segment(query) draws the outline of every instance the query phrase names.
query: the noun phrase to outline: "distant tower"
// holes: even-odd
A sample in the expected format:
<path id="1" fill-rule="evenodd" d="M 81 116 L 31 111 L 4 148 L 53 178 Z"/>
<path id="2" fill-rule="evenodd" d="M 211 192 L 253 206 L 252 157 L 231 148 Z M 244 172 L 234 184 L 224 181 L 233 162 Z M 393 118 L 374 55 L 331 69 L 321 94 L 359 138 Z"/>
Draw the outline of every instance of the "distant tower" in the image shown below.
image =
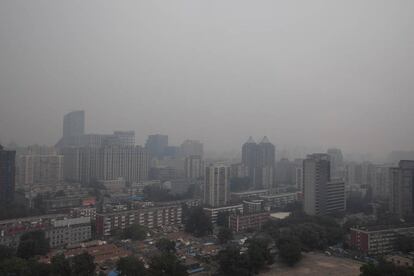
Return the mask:
<path id="1" fill-rule="evenodd" d="M 252 182 L 252 186 L 257 189 L 266 188 L 272 188 L 274 180 L 275 156 L 275 146 L 270 142 L 266 135 L 259 144 L 256 144 L 252 137 L 249 137 L 249 140 L 243 144 L 242 149 L 242 164 L 248 168 L 248 174 Z"/>
<path id="2" fill-rule="evenodd" d="M 331 176 L 334 177 L 342 177 L 344 176 L 340 173 L 343 169 L 343 157 L 342 152 L 340 149 L 334 148 L 332 148 L 327 150 L 327 154 L 330 156 L 331 168 Z"/>
<path id="3" fill-rule="evenodd" d="M 134 146 L 135 144 L 135 132 L 133 131 L 114 131 L 114 133 L 113 135 L 118 139 L 118 143 L 121 145 L 126 146 Z"/>
<path id="4" fill-rule="evenodd" d="M 85 112 L 83 111 L 74 111 L 65 115 L 63 119 L 63 135 L 59 142 L 55 145 L 59 148 L 62 148 L 68 145 L 70 145 L 74 144 L 77 138 L 85 133 Z"/>
<path id="5" fill-rule="evenodd" d="M 229 185 L 228 183 L 230 175 L 230 167 L 222 165 L 210 165 L 205 168 L 204 194 L 204 203 L 213 207 L 224 206 L 228 203 L 229 199 Z"/>
<path id="6" fill-rule="evenodd" d="M 168 147 L 168 136 L 166 135 L 156 134 L 154 135 L 149 135 L 147 139 L 145 147 L 153 157 L 155 157 L 159 158 L 163 156 L 164 156 L 166 148 Z"/>
<path id="7" fill-rule="evenodd" d="M 257 162 L 258 172 L 258 180 L 256 184 L 256 188 L 264 188 L 269 189 L 273 187 L 274 178 L 275 162 L 275 147 L 269 140 L 266 135 L 262 140 L 258 146 L 258 158 Z"/>
<path id="8" fill-rule="evenodd" d="M 185 175 L 186 179 L 199 179 L 203 177 L 204 175 L 204 162 L 201 157 L 201 156 L 196 155 L 192 155 L 185 158 L 185 166 L 184 171 L 185 169 Z"/>
<path id="9" fill-rule="evenodd" d="M 0 203 L 8 203 L 14 201 L 15 183 L 15 174 L 16 170 L 15 163 L 15 158 L 16 152 L 12 151 L 4 150 L 0 144 Z"/>
<path id="10" fill-rule="evenodd" d="M 243 144 L 242 149 L 242 165 L 246 166 L 248 170 L 248 175 L 251 181 L 253 186 L 257 186 L 255 184 L 257 169 L 258 147 L 258 146 L 251 136 L 250 136 L 247 142 Z"/>
<path id="11" fill-rule="evenodd" d="M 84 111 L 74 111 L 69 113 L 64 116 L 63 125 L 63 137 L 65 138 L 83 135 L 85 132 L 85 115 Z"/>

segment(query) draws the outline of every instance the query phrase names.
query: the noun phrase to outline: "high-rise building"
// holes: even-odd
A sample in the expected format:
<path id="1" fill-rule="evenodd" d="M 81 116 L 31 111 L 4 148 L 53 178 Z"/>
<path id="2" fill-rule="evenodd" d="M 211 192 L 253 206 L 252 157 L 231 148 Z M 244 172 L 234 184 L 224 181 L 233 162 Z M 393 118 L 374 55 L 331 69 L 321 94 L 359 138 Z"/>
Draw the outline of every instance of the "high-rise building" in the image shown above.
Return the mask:
<path id="1" fill-rule="evenodd" d="M 61 148 L 66 147 L 64 146 L 74 145 L 79 136 L 84 135 L 85 131 L 85 111 L 74 111 L 64 115 L 63 121 L 63 136 L 56 145 L 56 147 Z"/>
<path id="2" fill-rule="evenodd" d="M 74 111 L 65 115 L 63 121 L 63 136 L 64 138 L 77 136 L 82 135 L 85 133 L 85 115 L 84 111 Z"/>
<path id="3" fill-rule="evenodd" d="M 165 151 L 168 146 L 168 136 L 166 135 L 156 134 L 154 135 L 149 135 L 147 139 L 145 147 L 153 157 L 157 157 L 158 158 L 162 157 L 165 153 Z"/>
<path id="4" fill-rule="evenodd" d="M 204 193 L 204 203 L 213 207 L 223 206 L 227 204 L 230 198 L 229 191 L 229 185 L 230 167 L 222 165 L 210 165 L 205 168 Z"/>
<path id="5" fill-rule="evenodd" d="M 274 186 L 274 181 L 275 159 L 275 146 L 271 143 L 270 143 L 269 139 L 265 136 L 259 144 L 258 147 L 258 166 L 259 170 L 258 179 L 256 188 L 264 188 L 269 189 Z"/>
<path id="6" fill-rule="evenodd" d="M 252 186 L 257 189 L 264 188 L 272 188 L 274 185 L 275 156 L 275 146 L 270 142 L 266 135 L 259 144 L 255 143 L 252 137 L 242 146 L 242 164 L 248 167 L 248 175 L 252 182 Z"/>
<path id="7" fill-rule="evenodd" d="M 258 146 L 251 136 L 250 136 L 247 142 L 243 144 L 242 149 L 242 165 L 246 166 L 248 171 L 248 175 L 251 181 L 253 186 L 256 186 L 255 183 L 257 171 L 258 155 Z"/>
<path id="8" fill-rule="evenodd" d="M 181 145 L 181 153 L 183 157 L 191 156 L 195 155 L 203 157 L 203 145 L 200 141 L 196 140 L 185 140 Z"/>
<path id="9" fill-rule="evenodd" d="M 345 185 L 343 181 L 339 180 L 331 180 L 330 171 L 330 157 L 326 154 L 311 154 L 303 161 L 304 201 L 304 211 L 310 215 L 323 215 L 331 213 L 340 212 L 345 210 Z"/>
<path id="10" fill-rule="evenodd" d="M 112 180 L 122 178 L 128 182 L 136 182 L 148 179 L 149 164 L 150 160 L 149 155 L 146 150 L 139 146 L 103 146 L 101 147 L 69 147 L 63 149 L 64 161 L 64 176 L 67 181 L 83 183 L 89 183 L 93 180 Z"/>
<path id="11" fill-rule="evenodd" d="M 16 172 L 15 163 L 15 158 L 16 152 L 12 151 L 6 150 L 0 145 L 0 203 L 12 202 L 14 198 L 15 186 L 15 170 Z"/>
<path id="12" fill-rule="evenodd" d="M 398 167 L 390 168 L 389 177 L 390 184 L 391 190 L 391 194 L 390 211 L 402 217 L 408 215 L 412 215 L 414 212 L 414 161 L 408 160 L 401 160 Z"/>
<path id="13" fill-rule="evenodd" d="M 188 179 L 199 179 L 203 177 L 204 175 L 204 162 L 201 157 L 201 156 L 196 155 L 192 155 L 185 158 L 185 177 Z"/>
<path id="14" fill-rule="evenodd" d="M 294 163 L 295 165 L 295 181 L 294 179 L 296 189 L 297 189 L 302 192 L 303 192 L 303 159 L 295 159 Z"/>
<path id="15" fill-rule="evenodd" d="M 127 146 L 134 146 L 135 144 L 135 132 L 133 131 L 114 131 L 114 133 L 113 135 L 118 138 L 119 142 L 120 145 Z"/>
<path id="16" fill-rule="evenodd" d="M 343 157 L 342 152 L 340 149 L 334 148 L 332 148 L 327 150 L 327 154 L 330 156 L 331 168 L 331 176 L 334 177 L 341 177 L 343 176 L 341 172 L 343 171 Z"/>
<path id="17" fill-rule="evenodd" d="M 63 180 L 63 156 L 54 154 L 52 155 L 47 155 L 29 154 L 25 155 L 19 156 L 17 164 L 18 172 L 18 183 L 21 185 L 43 184 L 50 185 L 55 185 L 61 183 Z"/>
<path id="18" fill-rule="evenodd" d="M 375 168 L 374 172 L 374 176 L 372 186 L 372 192 L 373 198 L 378 199 L 382 199 L 386 200 L 389 199 L 390 195 L 390 185 L 389 181 L 390 165 L 376 165 Z"/>

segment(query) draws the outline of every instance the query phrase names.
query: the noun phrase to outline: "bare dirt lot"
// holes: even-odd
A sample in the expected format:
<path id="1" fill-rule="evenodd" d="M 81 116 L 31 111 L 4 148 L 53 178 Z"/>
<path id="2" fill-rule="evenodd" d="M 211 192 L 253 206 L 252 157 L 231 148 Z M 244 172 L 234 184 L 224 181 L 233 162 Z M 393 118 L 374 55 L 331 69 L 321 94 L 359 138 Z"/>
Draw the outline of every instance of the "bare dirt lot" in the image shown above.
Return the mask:
<path id="1" fill-rule="evenodd" d="M 265 276 L 271 276 L 275 275 L 280 276 L 301 276 L 305 275 L 312 276 L 327 276 L 332 275 L 339 276 L 337 275 L 346 276 L 357 276 L 361 274 L 359 270 L 361 263 L 349 259 L 327 256 L 321 253 L 303 253 L 303 257 L 301 261 L 294 267 L 288 267 L 278 263 L 272 266 L 272 268 L 267 271 L 259 274 Z"/>

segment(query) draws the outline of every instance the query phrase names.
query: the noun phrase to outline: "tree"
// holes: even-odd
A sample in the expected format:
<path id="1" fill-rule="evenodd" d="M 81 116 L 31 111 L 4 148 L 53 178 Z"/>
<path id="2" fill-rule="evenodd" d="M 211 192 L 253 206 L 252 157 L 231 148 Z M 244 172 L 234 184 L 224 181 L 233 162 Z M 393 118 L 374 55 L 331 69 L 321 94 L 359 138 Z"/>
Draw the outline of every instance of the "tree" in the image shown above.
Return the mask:
<path id="1" fill-rule="evenodd" d="M 175 254 L 169 253 L 164 253 L 162 254 L 153 256 L 150 260 L 149 270 L 148 271 L 150 276 L 168 276 L 172 275 L 177 276 L 187 276 L 188 274 L 186 267 L 182 264 Z"/>
<path id="2" fill-rule="evenodd" d="M 299 240 L 294 236 L 285 236 L 287 237 L 280 238 L 277 243 L 277 244 L 279 251 L 279 256 L 283 262 L 290 266 L 292 266 L 299 262 L 301 258 L 301 244 Z"/>
<path id="3" fill-rule="evenodd" d="M 258 273 L 260 269 L 273 262 L 273 257 L 270 253 L 270 251 L 268 247 L 269 245 L 269 241 L 264 239 L 250 239 L 252 240 L 248 240 L 248 249 L 247 253 L 249 258 L 249 262 L 250 266 L 254 273 Z"/>
<path id="4" fill-rule="evenodd" d="M 231 229 L 227 228 L 220 228 L 220 229 L 217 236 L 220 243 L 221 244 L 227 243 L 228 241 L 233 239 L 233 233 Z"/>
<path id="5" fill-rule="evenodd" d="M 122 236 L 125 239 L 139 240 L 143 240 L 146 238 L 147 234 L 147 228 L 138 224 L 133 224 L 124 229 Z"/>
<path id="6" fill-rule="evenodd" d="M 190 213 L 188 218 L 185 224 L 185 231 L 193 234 L 198 237 L 204 236 L 207 234 L 212 232 L 213 227 L 209 217 L 206 215 L 201 207 L 196 207 L 194 208 L 189 210 Z"/>
<path id="7" fill-rule="evenodd" d="M 174 253 L 176 252 L 176 248 L 174 247 L 176 246 L 175 242 L 165 238 L 162 238 L 157 241 L 155 245 L 162 253 Z"/>
<path id="8" fill-rule="evenodd" d="M 361 273 L 360 276 L 390 276 L 388 275 L 397 276 L 413 276 L 414 274 L 414 270 L 412 267 L 408 267 L 396 266 L 394 264 L 387 262 L 383 260 L 381 260 L 376 264 L 370 263 L 362 265 L 360 268 Z"/>
<path id="9" fill-rule="evenodd" d="M 7 259 L 3 260 L 0 264 L 0 275 L 9 275 L 24 276 L 29 274 L 30 272 L 27 261 L 24 259 L 16 257 L 14 257 Z"/>
<path id="10" fill-rule="evenodd" d="M 396 243 L 398 250 L 406 254 L 414 250 L 414 242 L 413 238 L 410 237 L 405 235 L 399 235 L 396 240 Z"/>
<path id="11" fill-rule="evenodd" d="M 217 216 L 217 220 L 216 222 L 218 226 L 223 227 L 229 227 L 229 212 L 219 212 Z"/>
<path id="12" fill-rule="evenodd" d="M 51 275 L 51 265 L 49 264 L 37 262 L 38 261 L 31 259 L 33 260 L 28 261 L 29 273 L 30 276 L 46 276 Z"/>
<path id="13" fill-rule="evenodd" d="M 44 255 L 48 253 L 49 249 L 49 243 L 45 236 L 45 233 L 42 231 L 34 231 L 23 234 L 20 238 L 20 241 L 17 250 L 17 256 L 23 258 L 27 259 L 34 256 L 39 255 Z"/>
<path id="14" fill-rule="evenodd" d="M 58 254 L 53 257 L 51 261 L 51 274 L 54 276 L 71 276 L 71 267 L 69 262 L 63 254 Z"/>
<path id="15" fill-rule="evenodd" d="M 73 257 L 72 257 L 70 261 L 71 265 L 72 274 L 78 276 L 93 276 L 95 273 L 96 266 L 94 262 L 94 257 L 89 254 L 89 253 L 85 252 L 81 254 Z"/>
<path id="16" fill-rule="evenodd" d="M 229 275 L 230 276 L 234 275 L 241 276 L 251 276 L 251 268 L 249 264 L 249 260 L 247 254 L 240 254 L 240 248 L 235 246 L 230 246 L 225 249 L 220 251 L 217 256 L 220 271 L 225 275 Z"/>
<path id="17" fill-rule="evenodd" d="M 146 275 L 146 270 L 143 263 L 137 258 L 133 256 L 127 256 L 129 257 L 120 258 L 117 264 L 116 268 L 119 273 L 120 276 L 142 276 Z"/>
<path id="18" fill-rule="evenodd" d="M 14 250 L 11 248 L 4 245 L 0 245 L 0 262 L 1 262 L 6 259 L 12 258 L 14 255 Z"/>

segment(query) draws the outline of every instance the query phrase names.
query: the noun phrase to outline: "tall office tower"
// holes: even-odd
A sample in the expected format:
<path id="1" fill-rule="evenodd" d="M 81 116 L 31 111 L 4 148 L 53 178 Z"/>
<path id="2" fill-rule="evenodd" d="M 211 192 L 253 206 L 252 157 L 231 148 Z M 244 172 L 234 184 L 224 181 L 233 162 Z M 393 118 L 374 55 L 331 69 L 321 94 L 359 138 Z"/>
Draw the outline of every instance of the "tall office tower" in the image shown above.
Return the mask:
<path id="1" fill-rule="evenodd" d="M 64 138 L 68 137 L 72 137 L 82 135 L 85 133 L 85 115 L 84 111 L 74 111 L 65 115 L 63 121 L 63 136 Z"/>
<path id="2" fill-rule="evenodd" d="M 250 179 L 254 188 L 256 185 L 256 181 L 258 157 L 258 146 L 251 136 L 250 136 L 247 142 L 243 144 L 242 149 L 242 165 L 246 166 L 248 171 L 248 176 Z"/>
<path id="3" fill-rule="evenodd" d="M 372 188 L 372 194 L 374 199 L 387 200 L 389 199 L 390 195 L 390 185 L 389 181 L 390 165 L 376 165 L 375 167 Z"/>
<path id="4" fill-rule="evenodd" d="M 113 135 L 119 140 L 119 144 L 125 146 L 134 146 L 135 144 L 135 132 L 133 131 L 114 131 L 114 133 Z"/>
<path id="5" fill-rule="evenodd" d="M 294 164 L 295 175 L 295 179 L 294 180 L 296 189 L 303 192 L 303 159 L 295 159 Z"/>
<path id="6" fill-rule="evenodd" d="M 266 136 L 265 136 L 259 144 L 256 144 L 251 136 L 248 141 L 242 146 L 242 164 L 248 167 L 248 174 L 252 182 L 252 186 L 257 189 L 266 188 L 272 188 L 274 185 L 275 154 L 275 146 L 270 142 Z"/>
<path id="7" fill-rule="evenodd" d="M 181 153 L 183 157 L 191 156 L 194 155 L 203 156 L 203 145 L 200 141 L 196 140 L 185 140 L 181 145 Z"/>
<path id="8" fill-rule="evenodd" d="M 295 185 L 295 173 L 296 165 L 295 163 L 290 161 L 286 158 L 282 158 L 276 163 L 275 170 L 275 182 L 277 187 L 291 187 Z"/>
<path id="9" fill-rule="evenodd" d="M 36 184 L 55 185 L 61 183 L 63 180 L 63 156 L 54 154 L 50 155 L 28 154 L 30 155 L 23 155 L 18 157 L 17 167 L 18 171 L 18 183 L 21 185 L 29 185 Z"/>
<path id="10" fill-rule="evenodd" d="M 414 161 L 408 160 L 401 160 L 398 167 L 390 168 L 389 177 L 390 184 L 391 190 L 391 194 L 390 211 L 402 217 L 408 215 L 412 215 L 414 212 Z"/>
<path id="11" fill-rule="evenodd" d="M 220 165 L 210 165 L 205 168 L 204 193 L 204 203 L 213 207 L 224 206 L 228 203 L 229 197 L 229 184 L 228 184 L 230 173 L 230 169 L 228 166 Z"/>
<path id="12" fill-rule="evenodd" d="M 0 203 L 5 203 L 12 202 L 14 198 L 15 186 L 15 170 L 16 172 L 15 163 L 15 159 L 16 151 L 11 151 L 5 150 L 0 144 Z"/>
<path id="13" fill-rule="evenodd" d="M 335 180 L 331 181 L 330 172 L 330 159 L 328 154 L 313 154 L 308 156 L 303 162 L 304 200 L 304 211 L 310 215 L 323 215 L 336 212 L 345 211 L 345 186 L 343 181 L 339 180 Z"/>
<path id="14" fill-rule="evenodd" d="M 93 180 L 103 180 L 103 155 L 101 147 L 67 147 L 62 149 L 62 154 L 64 157 L 64 167 L 63 172 L 65 181 L 85 184 L 89 184 Z"/>
<path id="15" fill-rule="evenodd" d="M 150 160 L 148 152 L 140 146 L 108 146 L 103 148 L 103 180 L 111 180 L 121 178 L 128 182 L 137 182 L 148 179 L 149 166 Z"/>
<path id="16" fill-rule="evenodd" d="M 275 159 L 275 146 L 271 143 L 270 143 L 269 139 L 265 136 L 259 144 L 258 147 L 257 163 L 258 171 L 256 184 L 256 188 L 266 188 L 268 189 L 274 187 L 274 181 Z"/>
<path id="17" fill-rule="evenodd" d="M 165 151 L 168 146 L 168 136 L 166 135 L 157 134 L 153 135 L 149 135 L 147 140 L 146 143 L 145 147 L 153 157 L 157 157 L 158 158 L 162 157 L 165 153 Z"/>
<path id="18" fill-rule="evenodd" d="M 192 155 L 185 158 L 185 177 L 188 179 L 199 179 L 203 177 L 204 175 L 204 162 L 201 157 L 201 156 L 196 155 Z"/>
<path id="19" fill-rule="evenodd" d="M 343 157 L 342 152 L 340 149 L 334 148 L 332 148 L 327 150 L 327 154 L 330 156 L 331 168 L 331 176 L 334 177 L 343 177 L 342 173 L 343 169 Z"/>
<path id="20" fill-rule="evenodd" d="M 84 135 L 85 131 L 85 115 L 84 111 L 74 111 L 65 115 L 63 119 L 63 136 L 55 146 L 60 149 L 66 146 L 75 145 L 77 141 L 78 137 Z"/>

